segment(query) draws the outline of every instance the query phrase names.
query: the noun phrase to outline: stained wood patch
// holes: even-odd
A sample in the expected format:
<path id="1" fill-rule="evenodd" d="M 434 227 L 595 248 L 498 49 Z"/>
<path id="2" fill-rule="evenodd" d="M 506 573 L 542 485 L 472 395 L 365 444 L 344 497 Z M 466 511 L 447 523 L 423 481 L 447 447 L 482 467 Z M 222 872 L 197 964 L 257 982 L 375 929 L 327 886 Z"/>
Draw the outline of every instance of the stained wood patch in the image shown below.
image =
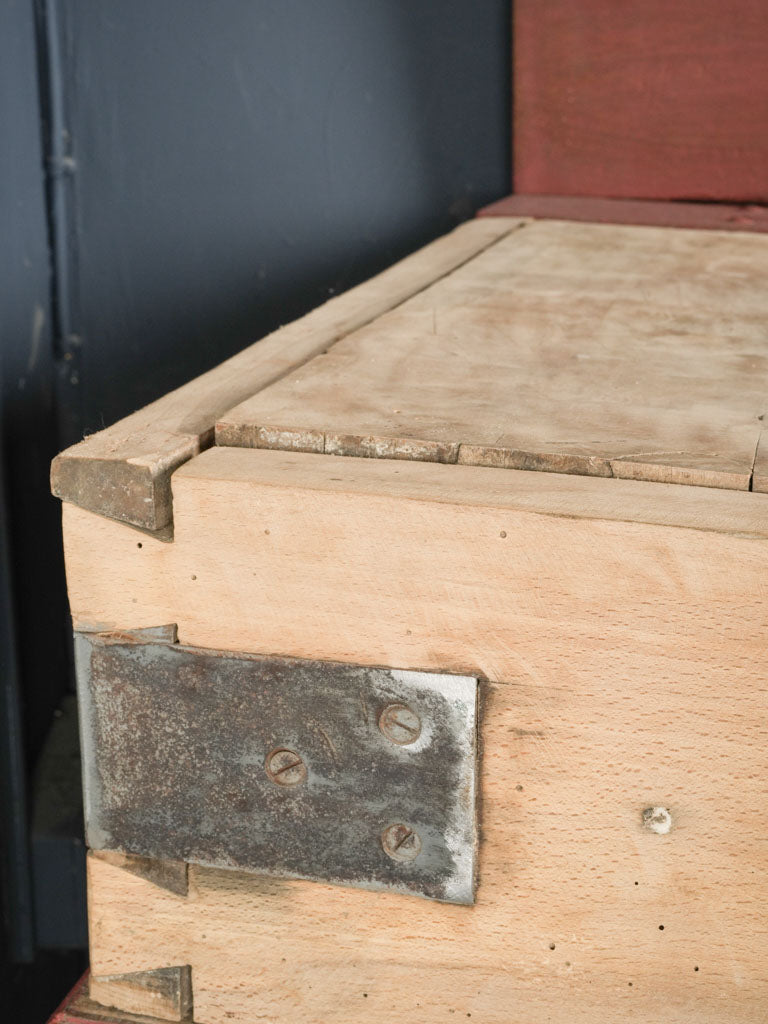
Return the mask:
<path id="1" fill-rule="evenodd" d="M 216 430 L 218 444 L 624 478 L 742 490 L 750 489 L 757 445 L 768 400 L 768 239 L 755 235 L 548 221 L 525 225 L 407 301 L 344 338 L 331 349 L 220 417 Z"/>
<path id="2" fill-rule="evenodd" d="M 138 876 L 168 891 L 185 897 L 188 892 L 188 864 L 183 861 L 168 859 L 157 859 L 145 856 L 121 853 L 114 850 L 100 850 L 94 852 L 94 855 L 112 864 Z"/>
<path id="3" fill-rule="evenodd" d="M 89 980 L 89 999 L 105 1008 L 113 1008 L 166 1021 L 191 1021 L 193 1007 L 191 968 L 187 965 L 131 973 L 107 975 L 99 977 L 92 974 Z"/>

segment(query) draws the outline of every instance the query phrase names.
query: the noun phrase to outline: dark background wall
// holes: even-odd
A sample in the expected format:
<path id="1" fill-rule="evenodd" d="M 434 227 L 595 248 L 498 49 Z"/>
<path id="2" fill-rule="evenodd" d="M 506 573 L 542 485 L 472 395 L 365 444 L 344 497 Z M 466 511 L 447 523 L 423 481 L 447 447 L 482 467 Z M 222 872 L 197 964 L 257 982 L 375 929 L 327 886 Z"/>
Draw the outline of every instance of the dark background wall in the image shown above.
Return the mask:
<path id="1" fill-rule="evenodd" d="M 47 493 L 47 465 L 55 451 L 140 406 L 418 247 L 509 191 L 509 3 L 505 0 L 57 0 L 4 0 L 0 33 L 0 209 L 3 227 L 0 380 L 3 468 L 0 645 L 2 657 L 2 822 L 5 1000 L 19 1023 L 42 1021 L 82 966 L 82 871 L 67 620 L 57 506 Z"/>
<path id="2" fill-rule="evenodd" d="M 83 339 L 80 393 L 83 427 L 94 429 L 221 360 L 268 331 L 381 268 L 470 215 L 478 205 L 505 192 L 508 180 L 508 3 L 464 0 L 188 0 L 184 2 L 72 0 L 59 6 L 65 115 L 72 134 L 74 229 L 79 240 L 77 265 L 72 272 L 73 328 Z"/>

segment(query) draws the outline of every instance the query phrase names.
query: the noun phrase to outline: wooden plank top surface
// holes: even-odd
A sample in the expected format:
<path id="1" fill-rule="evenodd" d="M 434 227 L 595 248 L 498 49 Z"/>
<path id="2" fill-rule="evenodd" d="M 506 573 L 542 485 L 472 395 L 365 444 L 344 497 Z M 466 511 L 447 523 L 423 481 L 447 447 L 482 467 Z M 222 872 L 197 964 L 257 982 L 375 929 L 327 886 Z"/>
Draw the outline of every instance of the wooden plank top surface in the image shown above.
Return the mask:
<path id="1" fill-rule="evenodd" d="M 516 228 L 521 221 L 504 217 L 469 221 L 362 284 L 334 298 L 153 403 L 67 449 L 54 460 L 51 473 L 52 492 L 61 499 L 155 533 L 172 528 L 171 475 L 181 465 L 212 444 L 215 420 L 237 403 L 284 376 L 343 337 L 447 274 L 503 235 Z"/>
<path id="2" fill-rule="evenodd" d="M 750 234 L 551 221 L 521 223 L 465 263 L 221 416 L 217 425 L 217 444 L 259 447 L 621 477 L 745 490 L 768 481 L 753 474 L 768 397 L 768 238 Z"/>

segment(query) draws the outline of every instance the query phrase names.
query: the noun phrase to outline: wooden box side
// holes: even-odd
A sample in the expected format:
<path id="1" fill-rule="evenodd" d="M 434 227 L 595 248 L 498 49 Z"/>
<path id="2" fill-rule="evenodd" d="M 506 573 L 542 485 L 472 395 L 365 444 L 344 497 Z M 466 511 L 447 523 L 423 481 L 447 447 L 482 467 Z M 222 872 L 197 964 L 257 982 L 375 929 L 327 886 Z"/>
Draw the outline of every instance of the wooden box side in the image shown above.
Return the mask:
<path id="1" fill-rule="evenodd" d="M 666 1024 L 761 1021 L 768 993 L 764 971 L 766 874 L 763 810 L 768 795 L 764 727 L 768 496 L 644 483 L 236 449 L 211 449 L 174 474 L 175 540 L 169 545 L 73 506 L 64 510 L 68 569 L 75 625 L 127 628 L 175 620 L 181 642 L 232 649 L 475 673 L 482 681 L 479 885 L 475 907 L 452 906 L 406 897 L 190 866 L 188 892 L 175 891 L 107 856 L 89 857 L 92 966 L 97 978 L 190 965 L 196 1020 L 204 1024 L 264 1018 L 296 1024 L 388 1020 L 405 1009 L 428 1024 L 456 1015 L 507 1024 L 512 1014 L 531 1022 L 650 1019 Z"/>

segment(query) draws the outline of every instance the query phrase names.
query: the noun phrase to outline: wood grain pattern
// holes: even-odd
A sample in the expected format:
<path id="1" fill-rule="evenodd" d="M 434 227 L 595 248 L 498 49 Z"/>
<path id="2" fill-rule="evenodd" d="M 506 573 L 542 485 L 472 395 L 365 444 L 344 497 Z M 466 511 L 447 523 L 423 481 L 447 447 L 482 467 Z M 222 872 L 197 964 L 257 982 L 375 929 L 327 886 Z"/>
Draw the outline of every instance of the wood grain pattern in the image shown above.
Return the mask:
<path id="1" fill-rule="evenodd" d="M 758 1024 L 768 999 L 764 808 L 768 797 L 765 644 L 768 616 L 768 496 L 631 481 L 255 450 L 214 448 L 173 474 L 176 538 L 171 545 L 74 506 L 64 507 L 67 566 L 74 623 L 129 629 L 177 620 L 181 642 L 239 650 L 478 674 L 482 679 L 479 887 L 474 908 L 440 905 L 408 897 L 190 867 L 188 896 L 165 889 L 108 857 L 89 857 L 91 962 L 96 977 L 191 964 L 198 1024 L 265 1019 L 284 1024 L 349 1024 L 408 1015 L 426 1024 L 469 1015 L 490 1024 L 651 1020 L 660 1024 Z M 661 807 L 671 816 L 669 831 L 653 832 L 644 812 Z"/>
<path id="2" fill-rule="evenodd" d="M 577 196 L 513 194 L 486 206 L 477 212 L 478 217 L 519 217 L 600 223 L 694 229 L 768 232 L 768 207 L 764 205 L 640 200 Z"/>
<path id="3" fill-rule="evenodd" d="M 53 461 L 51 481 L 53 493 L 66 501 L 154 532 L 168 527 L 173 518 L 169 478 L 173 470 L 212 443 L 215 419 L 229 408 L 335 343 L 339 338 L 370 321 L 450 271 L 516 227 L 520 220 L 501 221 L 497 224 L 469 222 L 358 287 L 330 301 L 299 320 L 283 328 L 182 387 L 62 453 Z"/>
<path id="4" fill-rule="evenodd" d="M 204 647 L 442 671 L 506 680 L 552 656 L 542 648 L 542 636 L 594 644 L 620 669 L 625 656 L 612 609 L 622 602 L 637 639 L 669 657 L 720 661 L 724 610 L 739 605 L 739 641 L 761 645 L 766 624 L 768 496 L 636 482 L 361 459 L 333 460 L 317 455 L 215 448 L 175 473 L 176 540 L 169 545 L 83 510 L 65 507 L 65 546 L 71 607 L 75 628 L 135 629 L 175 618 L 180 642 Z M 696 640 L 688 650 L 684 636 L 696 622 Z"/>
<path id="5" fill-rule="evenodd" d="M 694 0 L 673 4 L 658 0 L 617 3 L 612 0 L 515 0 L 514 9 L 514 192 L 661 199 L 698 199 L 732 201 L 766 201 L 768 194 L 768 9 L 763 0 L 735 0 L 725 5 L 715 0 Z"/>
<path id="6" fill-rule="evenodd" d="M 452 273 L 226 414 L 216 426 L 218 444 L 430 461 L 650 480 L 748 490 L 765 405 L 768 368 L 768 239 L 754 235 L 539 221 L 520 228 Z"/>

